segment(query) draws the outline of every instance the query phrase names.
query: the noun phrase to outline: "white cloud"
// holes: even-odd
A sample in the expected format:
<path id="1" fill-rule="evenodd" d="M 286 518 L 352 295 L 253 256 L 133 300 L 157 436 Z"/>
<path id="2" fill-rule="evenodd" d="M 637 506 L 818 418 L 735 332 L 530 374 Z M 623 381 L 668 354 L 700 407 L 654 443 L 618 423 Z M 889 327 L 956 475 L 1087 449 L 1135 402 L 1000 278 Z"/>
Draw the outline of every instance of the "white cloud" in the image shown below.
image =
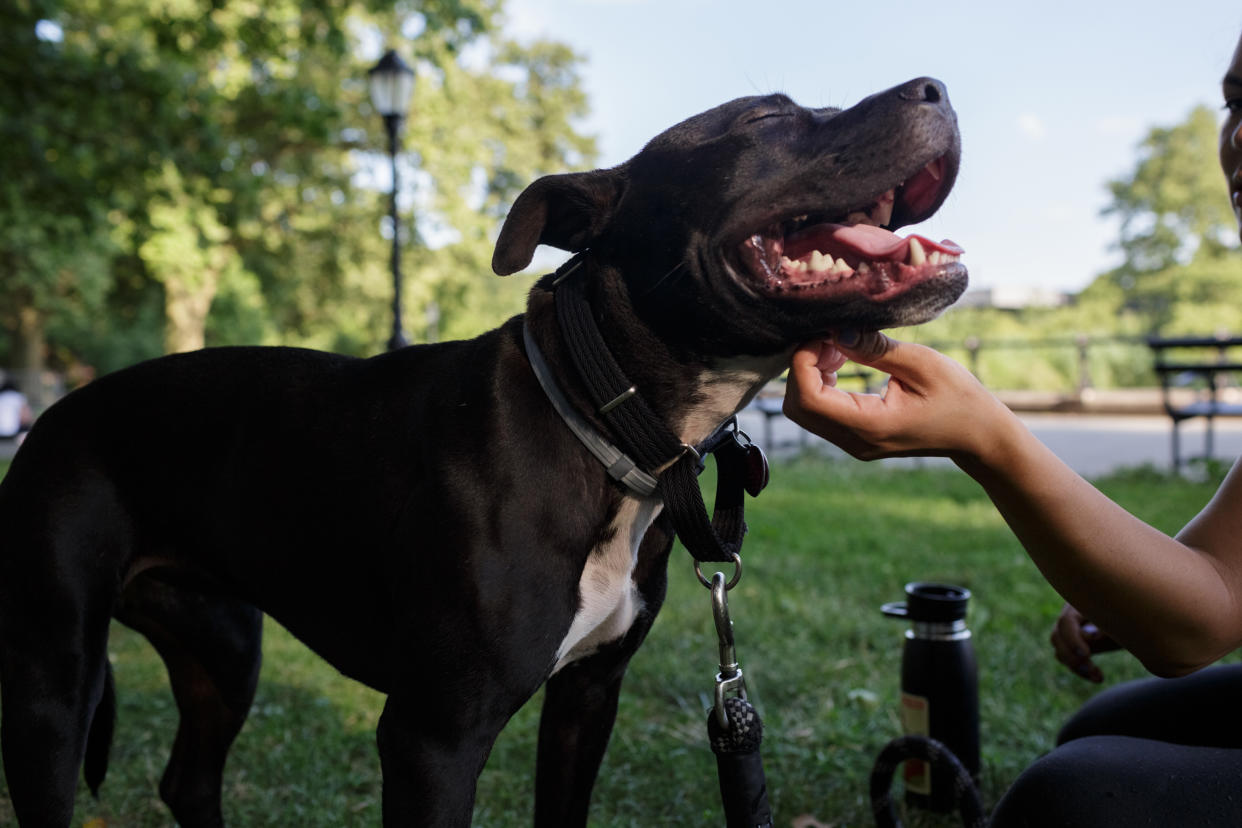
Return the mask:
<path id="1" fill-rule="evenodd" d="M 1020 132 L 1033 141 L 1042 141 L 1047 135 L 1047 129 L 1043 121 L 1036 115 L 1032 113 L 1021 113 L 1017 120 L 1017 126 Z"/>

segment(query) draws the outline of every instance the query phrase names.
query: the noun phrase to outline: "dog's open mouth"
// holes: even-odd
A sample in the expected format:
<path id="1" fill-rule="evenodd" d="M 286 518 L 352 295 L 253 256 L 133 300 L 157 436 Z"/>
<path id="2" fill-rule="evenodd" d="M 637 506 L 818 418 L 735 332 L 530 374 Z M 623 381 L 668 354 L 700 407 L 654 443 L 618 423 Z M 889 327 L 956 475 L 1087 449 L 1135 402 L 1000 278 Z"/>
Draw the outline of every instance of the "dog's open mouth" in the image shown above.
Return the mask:
<path id="1" fill-rule="evenodd" d="M 768 292 L 822 296 L 840 293 L 861 294 L 878 302 L 909 286 L 963 267 L 959 262 L 964 249 L 949 240 L 936 242 L 920 235 L 901 237 L 887 229 L 895 216 L 925 218 L 941 193 L 945 162 L 943 157 L 930 162 L 908 180 L 877 195 L 872 202 L 838 215 L 816 214 L 799 215 L 772 224 L 748 237 L 739 247 L 742 263 Z"/>

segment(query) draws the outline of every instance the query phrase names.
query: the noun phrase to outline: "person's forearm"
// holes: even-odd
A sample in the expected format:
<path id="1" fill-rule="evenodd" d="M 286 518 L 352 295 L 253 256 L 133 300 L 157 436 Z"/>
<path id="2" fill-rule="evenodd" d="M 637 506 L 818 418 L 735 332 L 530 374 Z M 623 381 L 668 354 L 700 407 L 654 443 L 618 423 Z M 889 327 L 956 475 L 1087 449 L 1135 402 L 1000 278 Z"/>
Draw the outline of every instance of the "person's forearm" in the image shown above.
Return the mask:
<path id="1" fill-rule="evenodd" d="M 1232 625 L 1237 616 L 1233 593 L 1211 557 L 1168 536 L 1126 512 L 1066 466 L 1016 419 L 999 423 L 989 449 L 977 457 L 957 458 L 958 464 L 981 484 L 1048 581 L 1058 592 L 1159 675 L 1180 675 L 1210 663 L 1236 646 L 1239 630 Z"/>

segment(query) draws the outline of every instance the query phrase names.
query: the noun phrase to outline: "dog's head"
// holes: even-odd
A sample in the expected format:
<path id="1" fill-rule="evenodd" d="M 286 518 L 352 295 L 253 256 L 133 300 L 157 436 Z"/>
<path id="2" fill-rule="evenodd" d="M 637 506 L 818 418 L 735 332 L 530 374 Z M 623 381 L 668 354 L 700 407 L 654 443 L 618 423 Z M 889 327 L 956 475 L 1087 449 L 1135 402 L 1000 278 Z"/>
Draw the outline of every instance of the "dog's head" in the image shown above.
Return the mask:
<path id="1" fill-rule="evenodd" d="M 802 108 L 783 95 L 742 98 L 690 118 L 656 137 L 633 159 L 613 169 L 544 177 L 519 196 L 501 231 L 492 265 L 499 274 L 510 274 L 528 265 L 538 243 L 576 252 L 588 248 L 603 271 L 622 279 L 636 312 L 667 341 L 690 337 L 718 354 L 771 352 L 838 328 L 873 329 L 913 324 L 932 318 L 960 295 L 968 280 L 957 245 L 892 232 L 930 217 L 942 204 L 956 178 L 961 150 L 956 120 L 942 83 L 923 77 L 872 96 L 846 110 Z"/>

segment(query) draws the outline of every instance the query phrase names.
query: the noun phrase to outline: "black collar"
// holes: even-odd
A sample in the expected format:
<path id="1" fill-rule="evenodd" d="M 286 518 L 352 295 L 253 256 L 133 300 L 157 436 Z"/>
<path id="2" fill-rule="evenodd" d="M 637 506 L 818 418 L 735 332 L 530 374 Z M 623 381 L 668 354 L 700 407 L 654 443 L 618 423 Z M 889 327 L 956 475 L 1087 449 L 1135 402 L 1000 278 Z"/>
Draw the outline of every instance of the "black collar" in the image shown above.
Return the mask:
<path id="1" fill-rule="evenodd" d="M 528 329 L 523 333 L 529 361 L 551 403 L 582 443 L 600 460 L 613 478 L 641 497 L 659 493 L 683 544 L 697 561 L 727 562 L 737 560 L 745 530 L 743 492 L 762 453 L 731 420 L 698 447 L 687 446 L 655 413 L 612 356 L 594 319 L 592 310 L 583 290 L 582 277 L 587 251 L 583 251 L 558 268 L 553 286 L 560 333 L 596 411 L 615 436 L 618 449 L 569 404 L 548 369 Z M 718 478 L 714 515 L 709 522 L 696 476 L 703 470 L 702 457 L 710 452 L 716 457 Z M 748 487 L 753 495 L 761 485 Z"/>

